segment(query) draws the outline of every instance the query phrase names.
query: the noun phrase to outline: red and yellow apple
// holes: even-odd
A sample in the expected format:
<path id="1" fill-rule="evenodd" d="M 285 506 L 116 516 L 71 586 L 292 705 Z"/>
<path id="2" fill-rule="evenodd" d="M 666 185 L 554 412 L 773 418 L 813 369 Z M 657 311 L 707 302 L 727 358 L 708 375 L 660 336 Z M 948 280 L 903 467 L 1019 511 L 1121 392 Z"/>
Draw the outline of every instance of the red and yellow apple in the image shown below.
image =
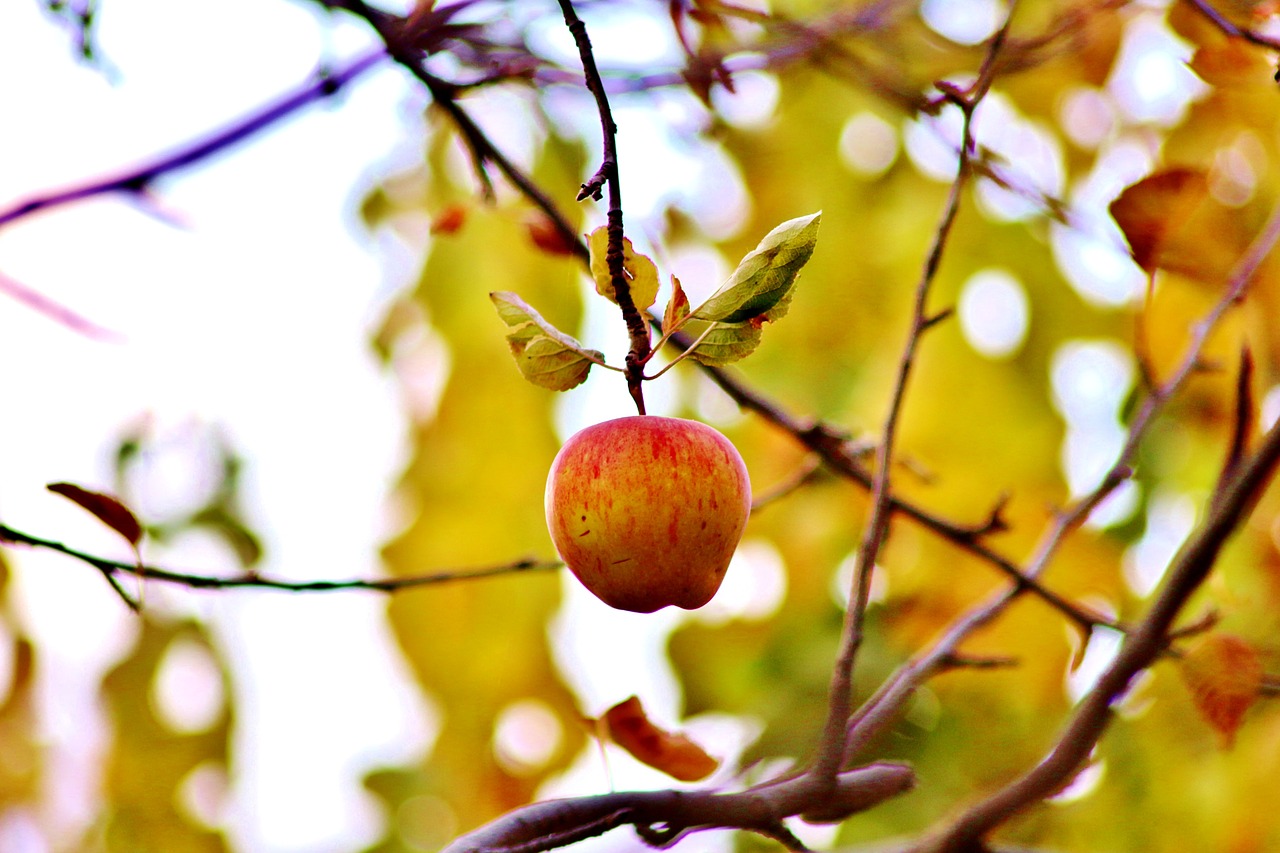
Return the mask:
<path id="1" fill-rule="evenodd" d="M 584 586 L 612 608 L 648 613 L 670 605 L 692 610 L 706 604 L 717 591 L 743 531 L 751 506 L 751 488 L 745 464 L 733 444 L 717 430 L 695 421 L 655 416 L 630 416 L 590 426 L 573 435 L 554 458 L 544 499 L 548 528 L 559 555 Z"/>

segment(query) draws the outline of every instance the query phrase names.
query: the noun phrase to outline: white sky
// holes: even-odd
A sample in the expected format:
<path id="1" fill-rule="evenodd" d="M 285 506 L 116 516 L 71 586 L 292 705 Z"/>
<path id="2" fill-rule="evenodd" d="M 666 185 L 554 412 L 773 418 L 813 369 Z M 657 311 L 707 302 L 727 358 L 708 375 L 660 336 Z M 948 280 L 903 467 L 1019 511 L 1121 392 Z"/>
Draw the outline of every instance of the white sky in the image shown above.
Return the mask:
<path id="1" fill-rule="evenodd" d="M 386 534 L 382 508 L 402 456 L 399 409 L 393 386 L 369 356 L 368 331 L 392 285 L 354 220 L 354 204 L 391 153 L 416 133 L 406 82 L 390 68 L 375 71 L 346 95 L 157 188 L 163 209 L 184 225 L 178 229 L 118 200 L 97 200 L 31 217 L 0 232 L 0 272 L 122 335 L 122 342 L 89 341 L 0 294 L 0 356 L 5 386 L 0 411 L 0 517 L 13 526 L 110 554 L 120 546 L 75 508 L 44 491 L 52 480 L 108 487 L 110 449 L 118 431 L 147 411 L 164 430 L 199 420 L 224 424 L 250 463 L 246 485 L 252 523 L 267 536 L 266 573 L 297 577 L 376 575 L 376 545 Z M 351 56 L 368 41 L 359 27 L 328 30 L 303 4 L 234 0 L 195 7 L 155 0 L 103 5 L 100 47 L 119 74 L 115 83 L 71 60 L 68 37 L 29 2 L 0 3 L 0 205 L 109 172 L 207 132 L 309 78 L 321 56 Z M 425 745 L 425 719 L 387 651 L 381 598 L 366 595 L 292 596 L 253 592 L 204 596 L 149 589 L 147 595 L 186 602 L 211 620 L 240 677 L 236 757 L 243 784 L 227 811 L 242 849 L 260 851 L 346 851 L 378 838 L 379 820 L 358 790 L 358 777 L 370 764 L 409 758 Z M 132 641 L 133 621 L 92 570 L 51 554 L 11 551 L 21 618 L 46 655 L 43 725 L 59 751 L 45 816 L 74 838 L 75 823 L 93 818 L 92 752 L 101 728 L 92 704 L 97 676 Z M 193 541 L 162 556 L 168 565 L 229 566 L 228 556 L 208 542 Z M 12 820 L 2 840 L 32 843 Z"/>

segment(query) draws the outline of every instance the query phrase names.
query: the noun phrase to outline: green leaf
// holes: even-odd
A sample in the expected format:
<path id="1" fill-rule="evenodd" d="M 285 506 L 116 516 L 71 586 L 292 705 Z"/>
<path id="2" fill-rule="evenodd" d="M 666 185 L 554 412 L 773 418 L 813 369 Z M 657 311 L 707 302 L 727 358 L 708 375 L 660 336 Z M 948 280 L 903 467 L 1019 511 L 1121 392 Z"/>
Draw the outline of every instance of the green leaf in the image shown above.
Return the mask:
<path id="1" fill-rule="evenodd" d="M 628 280 L 631 296 L 636 308 L 643 311 L 653 305 L 657 297 L 659 286 L 657 270 L 652 260 L 645 255 L 635 253 L 631 241 L 623 237 L 624 257 L 624 271 Z M 595 229 L 588 237 L 591 270 L 597 292 L 616 304 L 617 300 L 606 258 L 608 241 L 607 228 L 602 226 Z"/>
<path id="2" fill-rule="evenodd" d="M 766 235 L 755 250 L 746 255 L 725 284 L 693 313 L 694 318 L 737 325 L 753 319 L 759 322 L 777 320 L 786 313 L 799 272 L 812 255 L 816 243 L 821 211 L 784 222 Z"/>
<path id="3" fill-rule="evenodd" d="M 704 328 L 692 330 L 700 336 L 690 355 L 700 363 L 710 366 L 721 366 L 737 361 L 751 354 L 759 345 L 762 333 L 760 323 L 752 321 L 739 323 L 719 323 L 708 331 Z"/>
<path id="4" fill-rule="evenodd" d="M 593 363 L 604 364 L 603 353 L 587 349 L 575 339 L 557 329 L 513 292 L 494 292 L 489 295 L 500 316 L 508 326 L 507 338 L 511 351 L 522 374 L 531 383 L 551 390 L 564 391 L 577 386 L 585 380 Z"/>

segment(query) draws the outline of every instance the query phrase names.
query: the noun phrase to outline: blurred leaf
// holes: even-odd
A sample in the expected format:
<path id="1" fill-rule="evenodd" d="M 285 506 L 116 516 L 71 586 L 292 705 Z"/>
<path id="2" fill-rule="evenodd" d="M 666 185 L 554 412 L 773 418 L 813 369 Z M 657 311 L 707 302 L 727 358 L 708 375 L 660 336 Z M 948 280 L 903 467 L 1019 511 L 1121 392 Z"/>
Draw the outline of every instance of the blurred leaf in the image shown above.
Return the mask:
<path id="1" fill-rule="evenodd" d="M 507 338 L 511 351 L 522 374 L 535 385 L 557 391 L 569 390 L 584 382 L 593 364 L 602 364 L 605 358 L 601 352 L 587 349 L 575 339 L 555 328 L 516 294 L 507 292 L 494 292 L 489 294 L 500 316 L 509 327 Z"/>
<path id="2" fill-rule="evenodd" d="M 1110 212 L 1128 241 L 1135 262 L 1146 272 L 1152 273 L 1162 265 L 1162 255 L 1174 237 L 1207 195 L 1207 180 L 1204 172 L 1188 169 L 1174 169 L 1151 175 L 1125 189 L 1110 206 Z"/>
<path id="3" fill-rule="evenodd" d="M 39 717 L 35 692 L 35 648 L 29 639 L 19 636 L 10 644 L 0 644 L 0 653 L 12 657 L 7 666 L 9 674 L 7 694 L 0 698 L 0 778 L 0 804 L 16 804 L 30 802 L 38 797 L 46 748 L 38 731 Z M 0 627 L 9 628 L 4 619 L 0 621 Z"/>
<path id="4" fill-rule="evenodd" d="M 1187 66 L 1207 83 L 1214 86 L 1268 88 L 1274 88 L 1274 66 L 1262 48 L 1240 39 L 1227 39 L 1218 44 L 1198 47 Z"/>
<path id="5" fill-rule="evenodd" d="M 221 832 L 197 823 L 184 810 L 178 793 L 190 774 L 199 767 L 226 767 L 229 757 L 229 739 L 232 723 L 231 704 L 226 702 L 208 730 L 186 733 L 173 731 L 157 713 L 154 694 L 156 679 L 167 652 L 175 642 L 195 642 L 217 663 L 224 696 L 231 696 L 230 682 L 225 669 L 201 627 L 193 623 L 162 623 L 143 617 L 140 635 L 132 652 L 103 679 L 102 694 L 111 715 L 115 736 L 107 763 L 104 807 L 106 850 L 124 853 L 216 853 L 229 849 Z"/>
<path id="6" fill-rule="evenodd" d="M 394 499 L 411 514 L 382 554 L 391 576 L 417 575 L 431 569 L 504 563 L 523 555 L 553 555 L 541 501 L 547 473 L 561 442 L 552 425 L 558 399 L 505 368 L 509 346 L 500 336 L 484 330 L 493 322 L 488 290 L 508 289 L 546 306 L 557 328 L 575 328 L 581 316 L 581 262 L 541 251 L 527 239 L 524 208 L 476 208 L 467 228 L 450 240 L 433 241 L 412 297 L 421 319 L 448 350 L 447 370 L 437 409 L 411 426 L 409 456 Z M 577 722 L 580 708 L 552 657 L 547 627 L 560 603 L 561 579 L 557 573 L 520 573 L 393 596 L 387 603 L 389 622 L 414 676 L 440 715 L 442 727 L 429 756 L 423 760 L 416 801 L 445 814 L 460 833 L 528 801 L 547 778 L 565 768 L 587 739 Z M 546 704 L 561 723 L 560 746 L 543 766 L 513 768 L 501 762 L 495 751 L 495 727 L 511 704 L 531 700 Z M 549 185 L 577 186 L 584 162 L 581 149 L 551 141 L 537 175 Z M 451 192 L 447 151 L 433 155 L 431 186 Z M 403 331 L 410 336 L 423 333 L 412 323 Z M 626 388 L 618 381 L 618 394 L 626 400 Z"/>
<path id="7" fill-rule="evenodd" d="M 430 233 L 434 235 L 451 235 L 457 233 L 465 224 L 468 213 L 468 207 L 460 203 L 455 203 L 445 207 L 431 220 Z"/>
<path id="8" fill-rule="evenodd" d="M 525 216 L 525 225 L 527 233 L 533 244 L 543 251 L 551 255 L 568 256 L 574 256 L 577 251 L 577 246 L 569 240 L 545 213 L 538 211 Z"/>
<path id="9" fill-rule="evenodd" d="M 134 514 L 117 499 L 109 495 L 85 489 L 79 486 L 69 483 L 60 482 L 47 485 L 47 489 L 70 500 L 88 511 L 124 538 L 135 548 L 140 543 L 143 533 L 143 527 Z"/>
<path id="10" fill-rule="evenodd" d="M 631 296 L 636 308 L 642 312 L 656 302 L 659 286 L 657 270 L 652 260 L 642 254 L 635 253 L 630 239 L 623 237 L 624 272 L 628 281 Z M 617 300 L 607 261 L 608 235 L 606 226 L 600 226 L 587 237 L 590 254 L 590 266 L 597 292 L 616 304 Z"/>
<path id="11" fill-rule="evenodd" d="M 1208 173 L 1197 169 L 1173 168 L 1151 175 L 1125 189 L 1110 205 L 1110 212 L 1128 241 L 1134 261 L 1149 275 L 1159 269 L 1179 273 L 1208 284 L 1223 284 L 1251 236 L 1245 229 L 1238 212 L 1227 208 L 1212 196 Z"/>
<path id="12" fill-rule="evenodd" d="M 1219 733 L 1222 747 L 1231 747 L 1245 714 L 1257 701 L 1264 674 L 1259 656 L 1252 645 L 1238 636 L 1216 632 L 1207 635 L 1194 644 L 1179 661 L 1180 672 L 1202 717 Z"/>
<path id="13" fill-rule="evenodd" d="M 692 316 L 697 319 L 733 324 L 755 321 L 773 321 L 785 315 L 800 271 L 812 255 L 816 244 L 821 212 L 783 222 L 768 233 L 754 250 L 744 257 L 730 277 L 709 299 L 693 312 Z"/>
<path id="14" fill-rule="evenodd" d="M 668 732 L 654 725 L 647 717 L 638 697 L 632 696 L 607 710 L 602 719 L 610 738 L 639 761 L 681 781 L 690 782 L 706 778 L 718 768 L 719 761 L 707 754 L 705 750 L 683 734 Z"/>
<path id="15" fill-rule="evenodd" d="M 235 513 L 231 512 L 222 504 L 215 504 L 201 510 L 191 517 L 186 526 L 204 528 L 216 535 L 234 552 L 242 568 L 249 568 L 259 563 L 264 555 L 262 543 L 257 534 L 246 526 Z"/>

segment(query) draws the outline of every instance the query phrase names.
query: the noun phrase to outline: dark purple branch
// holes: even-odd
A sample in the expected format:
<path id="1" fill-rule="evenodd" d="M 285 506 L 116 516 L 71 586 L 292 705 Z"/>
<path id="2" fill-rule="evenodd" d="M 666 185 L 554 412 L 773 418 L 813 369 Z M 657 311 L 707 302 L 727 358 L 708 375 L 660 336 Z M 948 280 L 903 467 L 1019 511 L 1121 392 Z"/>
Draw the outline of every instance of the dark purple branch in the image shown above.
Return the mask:
<path id="1" fill-rule="evenodd" d="M 333 96 L 385 58 L 385 51 L 380 47 L 358 56 L 337 70 L 319 75 L 316 79 L 271 102 L 226 128 L 121 174 L 101 179 L 64 190 L 30 198 L 0 212 L 0 227 L 42 210 L 77 202 L 99 195 L 123 192 L 136 194 L 144 191 L 158 178 L 194 165 L 267 129 L 311 104 Z"/>
<path id="2" fill-rule="evenodd" d="M 1249 29 L 1240 27 L 1229 20 L 1208 3 L 1201 0 L 1185 0 L 1191 7 L 1196 10 L 1224 33 L 1229 36 L 1243 39 L 1253 44 L 1276 51 L 1280 51 L 1280 42 Z"/>

